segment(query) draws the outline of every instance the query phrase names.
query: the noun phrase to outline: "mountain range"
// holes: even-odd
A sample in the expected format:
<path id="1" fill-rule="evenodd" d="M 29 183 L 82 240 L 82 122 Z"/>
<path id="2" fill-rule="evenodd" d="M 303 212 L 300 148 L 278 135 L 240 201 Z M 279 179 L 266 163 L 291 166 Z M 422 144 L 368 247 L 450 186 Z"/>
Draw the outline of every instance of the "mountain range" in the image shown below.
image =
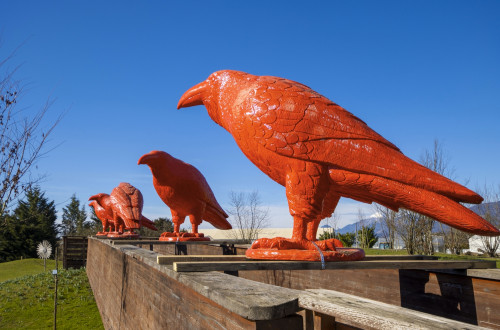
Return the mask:
<path id="1" fill-rule="evenodd" d="M 357 227 L 359 230 L 363 225 L 368 226 L 375 224 L 375 232 L 379 237 L 383 236 L 381 224 L 381 217 L 372 216 L 372 217 L 366 218 L 352 224 L 347 225 L 337 230 L 340 234 L 344 234 L 347 232 L 355 232 Z M 500 201 L 495 202 L 483 203 L 478 205 L 474 205 L 468 208 L 483 217 L 489 211 L 493 216 L 500 217 Z M 440 226 L 438 222 L 436 222 L 433 229 L 433 232 L 441 232 Z"/>

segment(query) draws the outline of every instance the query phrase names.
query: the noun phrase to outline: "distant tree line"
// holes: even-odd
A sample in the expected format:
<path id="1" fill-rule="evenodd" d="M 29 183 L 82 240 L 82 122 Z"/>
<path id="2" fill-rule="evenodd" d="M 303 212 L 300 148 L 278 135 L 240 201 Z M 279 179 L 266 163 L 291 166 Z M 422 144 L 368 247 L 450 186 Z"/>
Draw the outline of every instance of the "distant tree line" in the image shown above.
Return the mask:
<path id="1" fill-rule="evenodd" d="M 44 240 L 49 241 L 52 246 L 56 246 L 59 228 L 56 222 L 57 218 L 55 206 L 54 202 L 48 200 L 38 186 L 26 191 L 24 200 L 19 201 L 17 207 L 11 212 L 5 212 L 1 215 L 0 238 L 0 262 L 2 262 L 24 258 L 37 258 L 36 248 L 39 243 Z"/>
<path id="2" fill-rule="evenodd" d="M 347 232 L 342 234 L 332 229 L 329 231 L 325 231 L 319 236 L 319 240 L 323 240 L 328 239 L 335 238 L 341 241 L 344 247 L 348 247 L 357 246 L 363 249 L 372 248 L 378 240 L 378 236 L 375 232 L 375 224 L 371 225 L 362 225 L 360 229 L 355 232 Z"/>
<path id="3" fill-rule="evenodd" d="M 394 248 L 394 243 L 398 237 L 403 241 L 408 254 L 420 254 L 429 255 L 435 253 L 432 241 L 433 236 L 439 236 L 443 238 L 445 249 L 451 253 L 458 254 L 469 247 L 469 238 L 473 235 L 468 233 L 458 230 L 443 224 L 439 222 L 439 232 L 433 232 L 436 222 L 434 219 L 406 209 L 401 209 L 397 212 L 381 206 L 376 205 L 376 210 L 380 213 L 381 217 L 380 223 L 382 228 L 383 236 L 390 248 Z M 454 170 L 449 168 L 449 157 L 447 157 L 442 145 L 438 140 L 435 140 L 431 151 L 426 151 L 420 159 L 420 163 L 433 171 L 445 176 L 453 179 Z M 496 250 L 500 245 L 500 238 L 496 237 L 492 238 L 486 237 L 482 238 L 485 253 L 494 256 Z M 500 197 L 500 185 L 497 192 L 491 188 L 476 189 L 484 198 L 486 203 L 491 202 L 498 201 Z M 500 227 L 500 211 L 494 209 L 488 208 L 482 216 L 488 221 L 498 228 Z M 492 204 L 492 208 L 498 208 L 498 204 Z"/>
<path id="4" fill-rule="evenodd" d="M 54 201 L 50 201 L 37 185 L 25 192 L 24 197 L 11 212 L 5 211 L 0 217 L 0 262 L 4 262 L 24 258 L 37 258 L 36 248 L 38 244 L 44 240 L 50 241 L 51 246 L 55 247 L 61 235 L 74 236 L 90 236 L 102 230 L 102 223 L 96 216 L 93 207 L 87 213 L 85 207 L 75 195 L 71 196 L 69 202 L 62 210 L 61 224 L 57 224 L 57 213 Z M 142 227 L 140 231 L 141 236 L 158 237 L 164 231 L 173 231 L 173 225 L 171 220 L 167 218 L 159 218 L 153 221 L 159 231 L 155 231 Z"/>

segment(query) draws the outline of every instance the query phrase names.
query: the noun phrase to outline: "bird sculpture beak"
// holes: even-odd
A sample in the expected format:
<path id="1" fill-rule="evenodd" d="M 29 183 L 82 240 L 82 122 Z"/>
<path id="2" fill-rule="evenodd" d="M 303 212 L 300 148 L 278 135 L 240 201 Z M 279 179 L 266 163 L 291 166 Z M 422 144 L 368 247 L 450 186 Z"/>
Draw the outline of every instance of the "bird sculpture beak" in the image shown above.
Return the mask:
<path id="1" fill-rule="evenodd" d="M 89 201 L 93 200 L 97 201 L 98 195 L 99 194 L 95 195 L 94 195 L 89 198 Z"/>
<path id="2" fill-rule="evenodd" d="M 203 105 L 203 100 L 205 96 L 207 90 L 208 85 L 205 80 L 186 91 L 180 99 L 178 104 L 177 109 L 199 105 Z"/>
<path id="3" fill-rule="evenodd" d="M 153 158 L 153 156 L 148 153 L 149 154 L 146 154 L 140 157 L 140 159 L 138 161 L 138 165 L 144 164 L 148 164 L 149 163 L 149 159 Z"/>

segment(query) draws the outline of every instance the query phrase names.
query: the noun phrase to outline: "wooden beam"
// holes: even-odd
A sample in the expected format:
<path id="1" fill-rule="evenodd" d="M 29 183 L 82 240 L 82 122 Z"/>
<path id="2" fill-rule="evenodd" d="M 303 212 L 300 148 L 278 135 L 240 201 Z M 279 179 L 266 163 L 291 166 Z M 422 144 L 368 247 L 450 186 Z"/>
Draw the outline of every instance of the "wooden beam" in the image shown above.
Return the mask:
<path id="1" fill-rule="evenodd" d="M 170 265 L 176 262 L 200 262 L 207 261 L 205 262 L 222 261 L 244 261 L 248 259 L 243 255 L 157 255 L 157 263 L 161 265 Z"/>
<path id="2" fill-rule="evenodd" d="M 368 255 L 362 260 L 365 261 L 386 260 L 438 260 L 438 256 L 417 255 Z"/>
<path id="3" fill-rule="evenodd" d="M 157 255 L 157 263 L 163 265 L 170 265 L 176 262 L 199 262 L 230 261 L 252 261 L 243 255 Z M 365 261 L 384 260 L 437 260 L 437 257 L 431 256 L 420 256 L 398 255 L 380 256 L 368 256 L 364 259 Z"/>
<path id="4" fill-rule="evenodd" d="M 378 261 L 360 261 L 338 262 L 327 262 L 324 269 L 472 269 L 484 269 L 497 267 L 495 261 L 483 260 L 480 261 L 470 260 L 401 260 L 397 261 L 389 260 L 382 260 Z M 322 266 L 320 262 L 282 261 L 243 261 L 239 262 L 225 261 L 214 261 L 212 262 L 173 262 L 173 269 L 178 272 L 195 272 L 218 271 L 234 271 L 257 270 L 321 270 Z"/>
<path id="5" fill-rule="evenodd" d="M 299 296 L 299 305 L 309 311 L 320 313 L 319 316 L 327 315 L 335 318 L 335 322 L 352 327 L 364 329 L 482 329 L 484 328 L 469 324 L 460 322 L 449 319 L 388 304 L 332 290 L 317 289 L 315 290 L 307 290 Z"/>
<path id="6" fill-rule="evenodd" d="M 116 239 L 110 240 L 114 245 L 145 245 L 147 244 L 162 245 L 185 244 L 183 245 L 200 244 L 204 245 L 217 244 L 244 244 L 247 240 L 233 239 L 220 239 L 208 241 L 185 241 L 181 242 L 171 241 L 147 240 L 142 240 L 120 239 Z"/>

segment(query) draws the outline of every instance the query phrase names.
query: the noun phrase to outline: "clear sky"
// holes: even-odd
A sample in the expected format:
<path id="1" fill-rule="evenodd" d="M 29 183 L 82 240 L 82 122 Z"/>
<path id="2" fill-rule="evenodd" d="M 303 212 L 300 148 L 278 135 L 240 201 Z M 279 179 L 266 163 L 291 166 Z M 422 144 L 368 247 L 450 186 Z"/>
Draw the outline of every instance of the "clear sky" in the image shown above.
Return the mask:
<path id="1" fill-rule="evenodd" d="M 179 110 L 175 107 L 183 92 L 216 70 L 229 69 L 245 71 L 253 74 L 279 76 L 302 82 L 353 113 L 412 158 L 418 160 L 424 151 L 431 149 L 435 139 L 441 141 L 455 171 L 454 179 L 473 189 L 486 183 L 500 184 L 500 1 L 495 1 L 127 1 L 3 1 L 0 6 L 1 59 L 25 42 L 9 64 L 22 65 L 16 76 L 30 87 L 21 104 L 27 113 L 37 111 L 48 97 L 56 99 L 47 117 L 47 124 L 62 113 L 66 114 L 51 138 L 50 146 L 58 146 L 38 163 L 40 172 L 48 175 L 41 187 L 61 210 L 74 192 L 82 202 L 95 193 L 109 192 L 123 180 L 142 190 L 145 201 L 144 214 L 149 218 L 171 215 L 154 190 L 148 166 L 137 166 L 138 157 L 152 150 L 163 150 L 197 167 L 206 177 L 221 205 L 227 209 L 230 191 L 259 191 L 264 203 L 271 211 L 273 228 L 291 226 L 284 189 L 261 172 L 240 152 L 231 135 L 211 121 L 203 106 Z M 371 206 L 343 198 L 337 210 L 341 225 L 356 221 L 359 207 L 367 214 L 374 213 Z"/>

